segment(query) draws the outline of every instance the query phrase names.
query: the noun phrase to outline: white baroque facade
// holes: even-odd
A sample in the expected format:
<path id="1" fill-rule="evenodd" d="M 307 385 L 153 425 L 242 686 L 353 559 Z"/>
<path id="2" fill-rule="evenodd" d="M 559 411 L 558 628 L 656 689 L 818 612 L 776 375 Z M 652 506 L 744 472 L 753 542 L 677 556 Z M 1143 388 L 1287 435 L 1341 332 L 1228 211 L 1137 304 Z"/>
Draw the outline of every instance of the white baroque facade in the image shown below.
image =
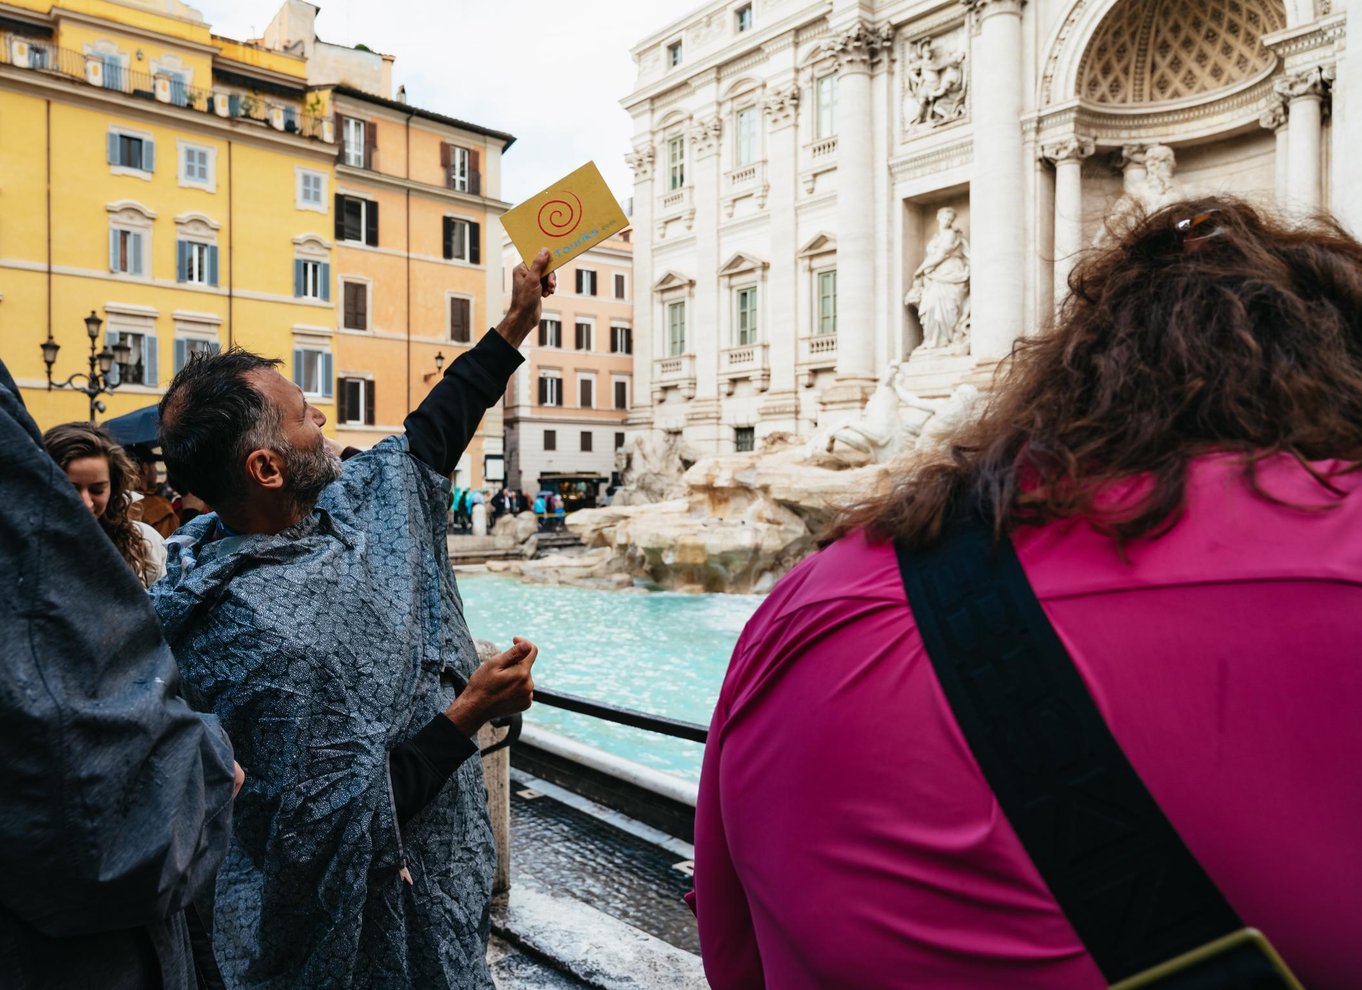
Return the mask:
<path id="1" fill-rule="evenodd" d="M 1103 238 L 1104 223 L 1134 202 L 1154 205 L 1187 193 L 1234 192 L 1293 210 L 1328 209 L 1362 233 L 1362 26 L 1347 34 L 1348 15 L 1362 19 L 1361 0 L 714 0 L 637 44 L 638 85 L 623 103 L 634 119 L 636 335 L 634 429 L 680 433 L 701 451 L 728 452 L 780 431 L 801 434 L 854 416 L 891 363 L 907 359 L 906 379 L 929 398 L 964 380 L 984 381 L 1018 336 L 1046 323 L 1078 254 Z"/>

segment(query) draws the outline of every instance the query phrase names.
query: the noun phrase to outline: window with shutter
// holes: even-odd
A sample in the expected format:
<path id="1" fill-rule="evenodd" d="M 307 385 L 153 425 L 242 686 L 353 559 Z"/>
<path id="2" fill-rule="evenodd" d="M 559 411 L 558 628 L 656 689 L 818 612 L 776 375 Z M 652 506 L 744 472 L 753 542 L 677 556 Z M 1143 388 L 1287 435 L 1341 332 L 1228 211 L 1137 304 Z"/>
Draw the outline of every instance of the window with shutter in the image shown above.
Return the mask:
<path id="1" fill-rule="evenodd" d="M 370 201 L 360 201 L 363 205 L 365 234 L 364 240 L 367 245 L 376 247 L 379 243 L 379 203 Z"/>
<path id="2" fill-rule="evenodd" d="M 556 430 L 548 429 L 544 431 L 544 440 L 543 449 L 546 451 L 556 451 Z"/>
<path id="3" fill-rule="evenodd" d="M 614 297 L 618 300 L 624 300 L 626 297 L 626 286 L 625 275 L 616 272 L 613 279 L 614 281 Z"/>
<path id="4" fill-rule="evenodd" d="M 368 286 L 363 282 L 342 281 L 343 325 L 345 329 L 367 331 L 369 327 L 367 316 Z"/>
<path id="5" fill-rule="evenodd" d="M 462 343 L 471 343 L 471 300 L 466 298 L 450 297 L 450 332 L 452 341 Z"/>
<path id="6" fill-rule="evenodd" d="M 624 410 L 628 408 L 628 382 L 621 380 L 614 381 L 614 408 L 617 410 Z"/>
<path id="7" fill-rule="evenodd" d="M 561 320 L 546 318 L 540 321 L 539 346 L 561 348 L 562 336 Z"/>
<path id="8" fill-rule="evenodd" d="M 583 378 L 578 381 L 579 389 L 579 407 L 586 409 L 594 408 L 594 383 L 592 379 L 588 378 Z"/>
<path id="9" fill-rule="evenodd" d="M 575 349 L 582 351 L 590 351 L 592 348 L 592 328 L 591 324 L 585 323 L 577 323 L 575 326 Z"/>
<path id="10" fill-rule="evenodd" d="M 591 452 L 593 449 L 593 434 L 588 431 L 582 431 L 580 435 L 580 448 L 581 452 Z"/>

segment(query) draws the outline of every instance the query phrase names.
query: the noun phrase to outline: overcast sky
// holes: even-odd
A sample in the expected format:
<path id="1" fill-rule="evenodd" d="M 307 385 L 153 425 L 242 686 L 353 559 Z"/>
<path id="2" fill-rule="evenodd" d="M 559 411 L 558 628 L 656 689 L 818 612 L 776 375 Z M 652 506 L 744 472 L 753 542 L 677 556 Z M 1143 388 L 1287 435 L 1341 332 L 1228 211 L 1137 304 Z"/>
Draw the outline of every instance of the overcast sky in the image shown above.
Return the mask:
<path id="1" fill-rule="evenodd" d="M 570 0 L 321 0 L 316 32 L 324 41 L 347 45 L 362 43 L 374 50 L 395 55 L 394 88 L 404 83 L 411 104 L 514 134 L 517 140 L 503 161 L 503 199 L 514 203 L 530 196 L 588 160 L 595 160 L 619 199 L 633 195 L 633 179 L 623 157 L 630 151 L 631 121 L 618 102 L 633 89 L 636 69 L 628 51 L 634 43 L 699 5 L 699 0 Z M 260 36 L 280 5 L 277 0 L 192 0 L 216 33 L 238 39 Z"/>

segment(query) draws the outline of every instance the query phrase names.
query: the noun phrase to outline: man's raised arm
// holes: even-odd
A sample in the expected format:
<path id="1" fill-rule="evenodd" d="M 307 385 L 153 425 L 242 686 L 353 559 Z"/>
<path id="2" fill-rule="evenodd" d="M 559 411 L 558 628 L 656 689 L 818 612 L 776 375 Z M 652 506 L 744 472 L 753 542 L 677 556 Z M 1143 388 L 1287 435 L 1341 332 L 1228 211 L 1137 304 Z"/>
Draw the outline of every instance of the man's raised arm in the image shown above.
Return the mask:
<path id="1" fill-rule="evenodd" d="M 517 349 L 540 320 L 543 298 L 554 292 L 556 275 L 543 276 L 549 261 L 549 251 L 543 250 L 528 266 L 520 265 L 514 271 L 511 303 L 501 323 L 469 351 L 457 358 L 418 408 L 407 417 L 404 425 L 412 455 L 442 475 L 451 475 L 485 413 L 504 393 L 509 379 L 524 359 Z"/>

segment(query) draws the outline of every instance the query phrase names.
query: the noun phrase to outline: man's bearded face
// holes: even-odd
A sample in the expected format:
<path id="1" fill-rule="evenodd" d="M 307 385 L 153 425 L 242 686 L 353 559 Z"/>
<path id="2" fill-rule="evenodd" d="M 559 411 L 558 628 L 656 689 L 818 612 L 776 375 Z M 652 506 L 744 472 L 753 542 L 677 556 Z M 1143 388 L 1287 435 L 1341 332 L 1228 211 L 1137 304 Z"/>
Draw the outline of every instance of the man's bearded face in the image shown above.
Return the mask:
<path id="1" fill-rule="evenodd" d="M 312 507 L 324 488 L 341 477 L 342 469 L 340 458 L 328 450 L 319 435 L 315 448 L 304 449 L 285 441 L 281 453 L 284 458 L 286 483 L 288 495 L 301 505 Z"/>

